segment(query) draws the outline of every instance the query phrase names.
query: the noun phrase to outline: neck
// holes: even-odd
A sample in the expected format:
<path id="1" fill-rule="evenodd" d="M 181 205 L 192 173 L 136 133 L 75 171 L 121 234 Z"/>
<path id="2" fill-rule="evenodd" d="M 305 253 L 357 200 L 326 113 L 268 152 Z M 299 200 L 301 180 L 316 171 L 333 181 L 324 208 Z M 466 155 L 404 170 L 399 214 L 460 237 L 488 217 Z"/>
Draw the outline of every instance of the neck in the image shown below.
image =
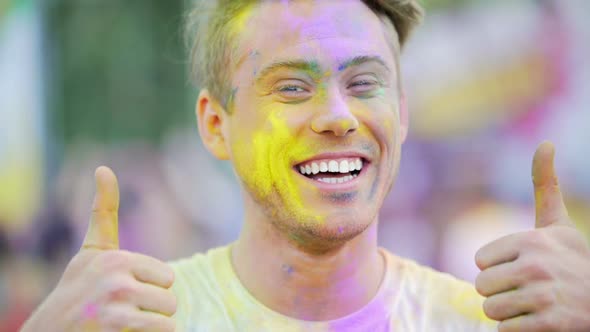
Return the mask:
<path id="1" fill-rule="evenodd" d="M 267 220 L 260 215 L 255 216 L 247 213 L 244 228 L 239 239 L 232 248 L 232 262 L 239 279 L 252 295 L 267 307 L 284 315 L 298 319 L 314 321 L 332 320 L 355 312 L 370 302 L 377 292 L 384 274 L 384 261 L 378 251 L 376 237 L 377 219 L 361 234 L 334 249 L 320 254 L 307 252 L 302 247 L 291 242 L 286 235 L 282 234 Z"/>

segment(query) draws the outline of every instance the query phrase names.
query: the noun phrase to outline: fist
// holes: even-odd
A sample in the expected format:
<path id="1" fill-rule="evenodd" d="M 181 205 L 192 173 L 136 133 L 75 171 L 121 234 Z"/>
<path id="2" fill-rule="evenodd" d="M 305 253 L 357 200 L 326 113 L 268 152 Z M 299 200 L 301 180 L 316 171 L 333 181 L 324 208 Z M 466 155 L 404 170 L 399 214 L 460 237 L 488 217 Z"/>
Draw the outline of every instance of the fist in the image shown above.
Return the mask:
<path id="1" fill-rule="evenodd" d="M 87 234 L 80 250 L 69 263 L 60 281 L 54 290 L 24 325 L 21 331 L 175 331 L 175 325 L 172 316 L 176 310 L 176 298 L 170 288 L 174 281 L 174 273 L 168 265 L 154 258 L 145 255 L 119 250 L 118 239 L 118 217 L 119 195 L 117 180 L 113 172 L 108 167 L 99 167 L 95 174 L 97 188 Z"/>
<path id="2" fill-rule="evenodd" d="M 533 160 L 533 177 L 536 206 L 536 229 L 529 231 L 510 235 L 499 239 L 481 248 L 476 255 L 476 263 L 482 271 L 476 279 L 476 288 L 479 293 L 487 298 L 484 302 L 484 311 L 489 318 L 500 321 L 498 328 L 500 332 L 523 331 L 590 331 L 590 249 L 585 238 L 574 226 L 568 216 L 559 187 L 553 164 L 554 148 L 550 143 L 543 143 L 538 149 Z"/>

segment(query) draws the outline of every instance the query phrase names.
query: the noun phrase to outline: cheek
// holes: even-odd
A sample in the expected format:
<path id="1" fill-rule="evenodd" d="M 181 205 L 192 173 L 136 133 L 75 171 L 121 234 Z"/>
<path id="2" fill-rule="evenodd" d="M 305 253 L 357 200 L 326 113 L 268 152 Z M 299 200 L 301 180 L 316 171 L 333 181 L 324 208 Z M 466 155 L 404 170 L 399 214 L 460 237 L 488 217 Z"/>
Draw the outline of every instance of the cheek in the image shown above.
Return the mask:
<path id="1" fill-rule="evenodd" d="M 301 201 L 298 188 L 294 182 L 296 174 L 292 170 L 292 164 L 294 160 L 299 160 L 306 152 L 305 146 L 299 143 L 286 121 L 278 113 L 270 113 L 269 117 L 263 121 L 259 127 L 251 129 L 236 136 L 231 148 L 234 156 L 234 165 L 240 177 L 258 197 L 267 197 L 278 190 L 287 200 L 296 203 Z M 240 130 L 240 122 L 235 127 L 236 133 Z"/>
<path id="2" fill-rule="evenodd" d="M 360 121 L 366 124 L 369 130 L 378 142 L 383 145 L 390 146 L 397 143 L 399 140 L 401 132 L 398 108 L 392 101 L 384 98 L 372 98 L 370 99 L 359 99 L 358 102 L 361 105 L 355 105 L 355 107 L 359 107 L 360 111 L 358 112 Z"/>
<path id="3" fill-rule="evenodd" d="M 392 113 L 388 114 L 385 114 L 381 117 L 379 122 L 380 130 L 384 138 L 389 142 L 393 140 L 398 136 L 399 128 L 398 122 L 395 117 Z"/>
<path id="4" fill-rule="evenodd" d="M 397 144 L 400 139 L 401 135 L 400 119 L 399 108 L 396 103 L 389 100 L 384 100 L 381 106 L 378 118 L 385 136 L 387 140 L 393 143 Z"/>

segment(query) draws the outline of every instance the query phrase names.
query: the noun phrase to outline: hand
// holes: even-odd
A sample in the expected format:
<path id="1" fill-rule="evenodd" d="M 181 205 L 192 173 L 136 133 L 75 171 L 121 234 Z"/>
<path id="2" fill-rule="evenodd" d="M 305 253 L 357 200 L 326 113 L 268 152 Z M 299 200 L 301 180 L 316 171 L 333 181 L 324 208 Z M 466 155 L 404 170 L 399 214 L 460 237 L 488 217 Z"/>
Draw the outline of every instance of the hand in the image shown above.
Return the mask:
<path id="1" fill-rule="evenodd" d="M 173 271 L 168 265 L 151 257 L 118 249 L 118 217 L 119 195 L 117 180 L 113 172 L 108 167 L 98 167 L 95 174 L 97 189 L 87 233 L 81 249 L 70 262 L 57 286 L 25 324 L 21 331 L 174 331 L 175 325 L 172 316 L 176 310 L 176 298 L 170 289 L 174 280 Z"/>
<path id="2" fill-rule="evenodd" d="M 574 226 L 564 204 L 553 165 L 554 147 L 550 142 L 543 142 L 534 155 L 532 171 L 536 206 L 536 228 L 530 231 L 509 235 L 499 239 L 481 248 L 476 255 L 476 264 L 482 271 L 477 277 L 475 285 L 479 293 L 487 298 L 483 306 L 484 312 L 489 318 L 500 321 L 498 328 L 500 332 L 519 331 L 590 331 L 590 249 L 584 237 Z"/>

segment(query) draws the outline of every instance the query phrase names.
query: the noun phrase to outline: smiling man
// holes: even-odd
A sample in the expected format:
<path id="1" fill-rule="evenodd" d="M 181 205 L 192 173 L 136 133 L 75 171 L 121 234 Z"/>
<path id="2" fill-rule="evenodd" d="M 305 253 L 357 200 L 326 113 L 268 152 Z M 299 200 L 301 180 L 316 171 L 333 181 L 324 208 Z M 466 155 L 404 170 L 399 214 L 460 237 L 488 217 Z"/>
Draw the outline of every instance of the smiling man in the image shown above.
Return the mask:
<path id="1" fill-rule="evenodd" d="M 402 146 L 409 126 L 399 68 L 400 48 L 423 14 L 421 8 L 412 0 L 307 0 L 257 1 L 219 0 L 205 1 L 192 9 L 187 25 L 192 44 L 193 77 L 202 88 L 195 108 L 203 144 L 217 158 L 231 161 L 242 188 L 245 207 L 244 225 L 239 239 L 232 244 L 168 264 L 146 256 L 118 249 L 117 218 L 119 196 L 116 178 L 110 169 L 101 166 L 96 173 L 97 189 L 89 229 L 80 252 L 71 261 L 57 287 L 27 323 L 22 331 L 121 331 L 419 331 L 587 331 L 590 327 L 590 250 L 584 238 L 570 223 L 554 173 L 552 144 L 542 144 L 534 157 L 533 172 L 537 210 L 537 229 L 497 240 L 478 251 L 476 261 L 482 271 L 475 286 L 394 255 L 377 246 L 378 212 L 396 177 Z"/>
<path id="2" fill-rule="evenodd" d="M 177 326 L 186 331 L 391 331 L 411 330 L 464 331 L 492 330 L 495 325 L 482 314 L 482 299 L 471 285 L 397 257 L 377 246 L 378 212 L 394 181 L 409 123 L 398 70 L 400 49 L 410 30 L 421 18 L 421 8 L 413 1 L 340 1 L 232 1 L 218 1 L 219 7 L 194 9 L 192 18 L 202 23 L 189 32 L 197 38 L 193 47 L 194 75 L 198 85 L 203 86 L 197 104 L 199 130 L 204 144 L 216 158 L 231 160 L 242 187 L 245 204 L 245 222 L 240 238 L 233 244 L 175 263 L 176 279 L 174 289 L 178 299 Z"/>

